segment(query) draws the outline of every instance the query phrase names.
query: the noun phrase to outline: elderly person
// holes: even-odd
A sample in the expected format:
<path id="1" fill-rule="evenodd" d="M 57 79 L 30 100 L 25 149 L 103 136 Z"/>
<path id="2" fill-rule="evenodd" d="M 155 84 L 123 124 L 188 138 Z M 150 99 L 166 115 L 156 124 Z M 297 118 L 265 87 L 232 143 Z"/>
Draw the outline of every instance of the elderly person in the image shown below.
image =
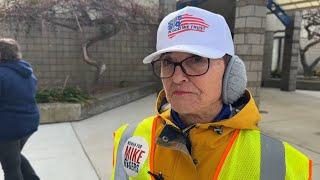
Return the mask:
<path id="1" fill-rule="evenodd" d="M 147 118 L 136 124 L 124 125 L 115 132 L 113 170 L 112 179 L 120 180 L 131 179 L 142 179 L 171 180 L 175 179 L 192 180 L 220 179 L 224 180 L 243 179 L 278 179 L 311 179 L 311 160 L 288 144 L 262 134 L 258 129 L 257 124 L 260 119 L 260 114 L 250 93 L 246 88 L 246 73 L 244 63 L 234 53 L 234 46 L 230 31 L 225 19 L 221 16 L 196 7 L 187 7 L 167 15 L 160 23 L 157 34 L 157 51 L 144 59 L 144 63 L 151 63 L 156 76 L 161 78 L 164 90 L 159 94 L 156 105 L 157 115 Z"/>
<path id="2" fill-rule="evenodd" d="M 31 66 L 25 61 L 21 60 L 21 54 L 19 46 L 15 40 L 11 39 L 0 38 L 0 160 L 2 168 L 4 172 L 4 180 L 38 180 L 39 178 L 35 173 L 32 167 L 26 158 L 21 153 L 22 149 L 30 136 L 37 130 L 39 122 L 39 113 L 35 98 L 37 81 L 33 73 Z"/>

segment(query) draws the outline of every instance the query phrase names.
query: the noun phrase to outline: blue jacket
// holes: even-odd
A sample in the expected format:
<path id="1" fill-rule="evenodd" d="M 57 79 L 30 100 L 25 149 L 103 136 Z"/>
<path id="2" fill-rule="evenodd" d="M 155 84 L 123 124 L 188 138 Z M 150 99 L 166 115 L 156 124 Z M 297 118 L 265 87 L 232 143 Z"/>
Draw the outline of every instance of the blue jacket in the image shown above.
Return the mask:
<path id="1" fill-rule="evenodd" d="M 18 61 L 12 61 L 0 62 L 0 141 L 20 139 L 21 138 L 30 135 L 37 130 L 39 123 L 39 111 L 36 103 L 35 96 L 36 92 L 37 80 L 33 73 L 31 66 L 26 61 L 20 60 Z"/>

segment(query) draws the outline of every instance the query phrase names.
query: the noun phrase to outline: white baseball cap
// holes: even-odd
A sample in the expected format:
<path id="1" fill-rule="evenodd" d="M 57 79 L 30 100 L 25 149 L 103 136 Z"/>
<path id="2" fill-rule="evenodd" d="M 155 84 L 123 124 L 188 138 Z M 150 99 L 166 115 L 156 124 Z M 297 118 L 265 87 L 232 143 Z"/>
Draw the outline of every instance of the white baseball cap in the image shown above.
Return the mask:
<path id="1" fill-rule="evenodd" d="M 234 55 L 234 46 L 230 30 L 223 16 L 195 7 L 186 6 L 187 7 L 171 13 L 162 20 L 157 31 L 157 39 L 156 52 L 153 53 L 144 58 L 143 63 L 149 63 L 159 58 L 161 54 L 169 52 L 184 52 L 193 54 L 212 59 L 223 57 L 225 54 Z"/>

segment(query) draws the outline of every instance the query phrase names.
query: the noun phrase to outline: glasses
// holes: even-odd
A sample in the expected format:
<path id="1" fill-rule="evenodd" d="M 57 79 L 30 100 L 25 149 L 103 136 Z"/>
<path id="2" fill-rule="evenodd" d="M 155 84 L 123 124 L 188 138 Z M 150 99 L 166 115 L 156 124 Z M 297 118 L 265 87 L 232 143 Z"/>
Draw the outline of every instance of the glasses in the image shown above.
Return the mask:
<path id="1" fill-rule="evenodd" d="M 176 67 L 179 66 L 184 73 L 189 76 L 200 76 L 208 72 L 208 71 L 210 64 L 210 59 L 208 58 L 204 58 L 200 56 L 194 55 L 191 56 L 186 58 L 179 62 L 173 62 L 171 58 L 170 57 L 160 58 L 159 60 L 153 61 L 151 62 L 154 74 L 158 77 L 163 79 L 172 77 L 174 74 Z"/>

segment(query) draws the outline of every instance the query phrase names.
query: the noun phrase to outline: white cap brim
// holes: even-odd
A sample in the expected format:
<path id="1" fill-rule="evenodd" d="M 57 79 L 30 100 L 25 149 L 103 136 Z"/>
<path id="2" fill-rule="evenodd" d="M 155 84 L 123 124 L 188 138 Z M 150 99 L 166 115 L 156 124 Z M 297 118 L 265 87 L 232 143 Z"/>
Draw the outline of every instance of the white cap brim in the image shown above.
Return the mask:
<path id="1" fill-rule="evenodd" d="M 214 59 L 223 57 L 223 56 L 227 53 L 216 49 L 214 49 L 210 48 L 210 49 L 204 46 L 198 45 L 175 45 L 155 52 L 149 55 L 143 59 L 143 63 L 146 64 L 158 59 L 161 55 L 161 54 L 171 52 L 182 52 L 189 53 L 203 57 Z"/>

